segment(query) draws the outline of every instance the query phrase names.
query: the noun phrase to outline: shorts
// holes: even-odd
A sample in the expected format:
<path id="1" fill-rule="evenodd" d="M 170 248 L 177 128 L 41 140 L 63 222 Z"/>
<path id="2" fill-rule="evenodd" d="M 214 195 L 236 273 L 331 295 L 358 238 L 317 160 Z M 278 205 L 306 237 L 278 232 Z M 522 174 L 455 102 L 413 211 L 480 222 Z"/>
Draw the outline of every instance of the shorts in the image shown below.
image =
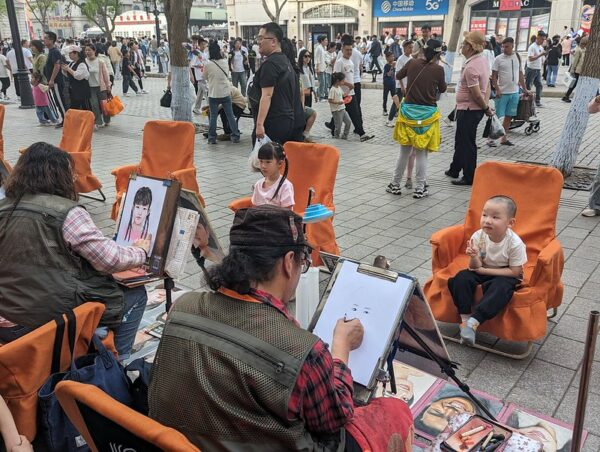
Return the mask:
<path id="1" fill-rule="evenodd" d="M 520 97 L 518 93 L 513 93 L 509 94 L 504 94 L 499 98 L 494 99 L 495 105 L 496 114 L 499 118 L 507 116 L 510 117 L 515 117 L 517 114 L 519 99 Z"/>
<path id="2" fill-rule="evenodd" d="M 309 107 L 304 107 L 304 115 L 305 123 L 315 112 L 315 110 Z"/>

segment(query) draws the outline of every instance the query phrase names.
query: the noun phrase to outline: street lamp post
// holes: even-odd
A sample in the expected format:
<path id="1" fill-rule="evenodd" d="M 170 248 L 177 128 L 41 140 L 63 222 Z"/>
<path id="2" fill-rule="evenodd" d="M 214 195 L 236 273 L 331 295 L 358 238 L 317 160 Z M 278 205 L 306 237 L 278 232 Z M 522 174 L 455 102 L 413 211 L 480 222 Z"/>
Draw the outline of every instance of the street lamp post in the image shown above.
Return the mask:
<path id="1" fill-rule="evenodd" d="M 158 9 L 157 0 L 152 0 L 153 12 L 155 20 L 156 33 L 157 47 L 160 46 L 161 36 L 159 16 L 160 12 Z M 150 11 L 151 0 L 143 0 L 143 4 L 146 12 L 148 15 Z M 158 65 L 159 73 L 163 73 L 162 63 L 160 57 L 158 57 Z"/>
<path id="2" fill-rule="evenodd" d="M 21 45 L 21 41 L 15 7 L 14 4 L 14 0 L 6 0 L 7 11 L 14 49 L 17 62 L 17 70 L 14 74 L 15 82 L 19 87 L 21 102 L 20 108 L 35 108 L 29 77 L 29 71 L 26 69 L 25 62 Z"/>

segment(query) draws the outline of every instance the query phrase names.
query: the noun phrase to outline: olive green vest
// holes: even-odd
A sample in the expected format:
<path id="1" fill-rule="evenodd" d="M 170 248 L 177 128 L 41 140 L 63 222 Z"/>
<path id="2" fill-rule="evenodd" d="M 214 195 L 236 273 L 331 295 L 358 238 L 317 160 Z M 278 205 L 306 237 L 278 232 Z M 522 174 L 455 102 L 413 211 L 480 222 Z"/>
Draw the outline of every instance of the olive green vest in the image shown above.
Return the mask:
<path id="1" fill-rule="evenodd" d="M 113 328 L 120 325 L 123 307 L 123 293 L 112 278 L 97 271 L 84 259 L 71 251 L 62 234 L 62 227 L 68 212 L 79 204 L 63 197 L 41 194 L 42 195 L 24 195 L 13 212 L 14 200 L 7 198 L 0 200 L 0 315 L 14 323 L 32 328 L 36 328 L 83 303 L 91 301 L 104 303 L 106 308 L 100 324 Z"/>
<path id="2" fill-rule="evenodd" d="M 180 431 L 202 450 L 266 452 L 296 450 L 307 451 L 336 450 L 340 444 L 340 432 L 326 445 L 308 432 L 302 419 L 288 420 L 288 404 L 299 373 L 318 337 L 292 323 L 280 312 L 268 305 L 239 300 L 218 293 L 196 292 L 182 296 L 175 305 L 168 318 L 153 366 L 149 391 L 149 414 L 151 418 Z"/>

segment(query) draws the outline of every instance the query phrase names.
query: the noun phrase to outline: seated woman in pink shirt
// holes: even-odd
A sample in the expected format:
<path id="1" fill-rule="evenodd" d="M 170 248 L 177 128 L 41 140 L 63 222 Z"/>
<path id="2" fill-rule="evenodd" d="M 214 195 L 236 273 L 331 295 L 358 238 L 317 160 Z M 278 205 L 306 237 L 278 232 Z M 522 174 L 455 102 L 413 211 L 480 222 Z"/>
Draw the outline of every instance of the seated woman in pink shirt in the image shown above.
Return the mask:
<path id="1" fill-rule="evenodd" d="M 283 146 L 275 142 L 270 142 L 263 145 L 258 152 L 258 157 L 260 164 L 260 170 L 264 177 L 257 181 L 253 188 L 252 203 L 255 206 L 267 204 L 292 209 L 294 205 L 294 191 L 292 183 L 287 179 L 288 169 L 288 161 L 284 151 Z M 279 174 L 283 165 L 285 165 L 283 175 Z"/>

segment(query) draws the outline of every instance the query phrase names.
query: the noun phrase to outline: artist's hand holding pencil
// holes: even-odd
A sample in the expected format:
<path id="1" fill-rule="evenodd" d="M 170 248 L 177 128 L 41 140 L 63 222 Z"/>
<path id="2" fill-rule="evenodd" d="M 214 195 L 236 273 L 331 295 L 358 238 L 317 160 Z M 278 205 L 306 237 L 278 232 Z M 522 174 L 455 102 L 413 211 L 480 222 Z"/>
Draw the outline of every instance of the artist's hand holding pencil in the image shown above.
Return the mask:
<path id="1" fill-rule="evenodd" d="M 332 356 L 348 364 L 349 352 L 356 349 L 362 344 L 364 333 L 364 329 L 362 324 L 359 319 L 352 319 L 342 318 L 337 321 L 333 336 L 332 352 Z"/>

